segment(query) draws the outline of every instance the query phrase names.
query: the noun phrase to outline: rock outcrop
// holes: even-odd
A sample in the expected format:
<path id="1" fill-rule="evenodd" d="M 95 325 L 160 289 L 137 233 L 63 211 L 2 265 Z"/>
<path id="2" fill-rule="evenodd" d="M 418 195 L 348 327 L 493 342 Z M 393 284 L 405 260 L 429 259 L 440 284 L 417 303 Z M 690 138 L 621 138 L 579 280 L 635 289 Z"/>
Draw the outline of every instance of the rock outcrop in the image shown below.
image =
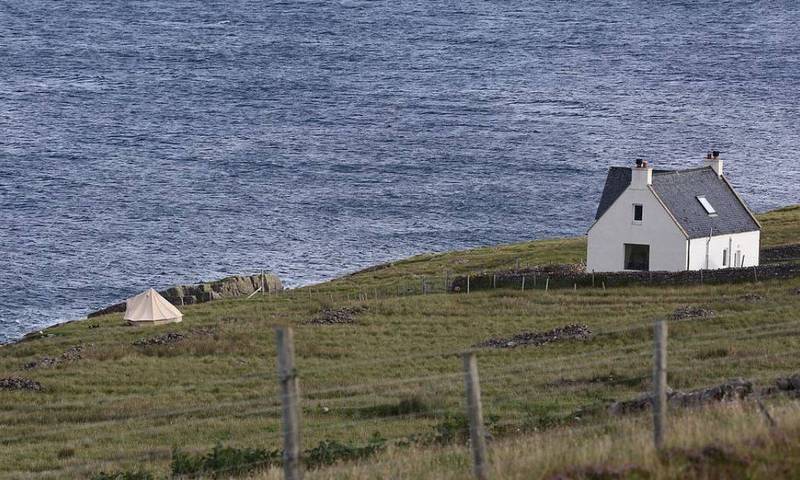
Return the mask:
<path id="1" fill-rule="evenodd" d="M 271 273 L 266 275 L 236 276 L 227 277 L 220 280 L 190 285 L 178 285 L 160 292 L 158 292 L 174 305 L 178 307 L 225 298 L 232 298 L 250 295 L 259 289 L 263 278 L 266 293 L 271 293 L 283 290 L 282 284 L 279 278 Z M 88 314 L 88 318 L 114 313 L 124 312 L 127 305 L 123 302 Z"/>
<path id="2" fill-rule="evenodd" d="M 27 363 L 22 367 L 26 370 L 38 368 L 48 368 L 57 367 L 64 364 L 74 362 L 82 359 L 82 353 L 86 348 L 82 345 L 77 345 L 68 349 L 58 356 L 54 357 L 45 356 L 38 360 L 35 360 Z"/>
<path id="3" fill-rule="evenodd" d="M 687 305 L 679 307 L 670 315 L 670 319 L 675 320 L 682 320 L 696 318 L 712 318 L 716 316 L 716 313 L 712 310 L 700 307 Z"/>
<path id="4" fill-rule="evenodd" d="M 18 390 L 37 391 L 41 391 L 43 387 L 39 382 L 30 379 L 19 377 L 11 377 L 7 378 L 0 378 L 0 390 Z"/>
<path id="5" fill-rule="evenodd" d="M 523 332 L 508 338 L 492 338 L 476 344 L 472 347 L 479 348 L 513 348 L 521 346 L 538 346 L 565 340 L 586 340 L 591 338 L 592 333 L 587 325 L 571 324 L 543 332 Z"/>
<path id="6" fill-rule="evenodd" d="M 344 324 L 351 324 L 356 322 L 356 316 L 366 310 L 366 308 L 361 306 L 357 306 L 355 307 L 345 307 L 337 309 L 333 309 L 327 308 L 322 310 L 313 318 L 303 323 L 308 324 L 321 325 Z"/>
<path id="7" fill-rule="evenodd" d="M 753 383 L 743 379 L 735 379 L 717 386 L 685 392 L 675 391 L 668 389 L 667 394 L 667 400 L 670 406 L 680 408 L 701 406 L 714 403 L 743 400 L 753 393 Z M 653 394 L 649 393 L 632 400 L 620 401 L 613 403 L 608 410 L 613 415 L 621 415 L 641 412 L 652 407 L 653 399 Z"/>

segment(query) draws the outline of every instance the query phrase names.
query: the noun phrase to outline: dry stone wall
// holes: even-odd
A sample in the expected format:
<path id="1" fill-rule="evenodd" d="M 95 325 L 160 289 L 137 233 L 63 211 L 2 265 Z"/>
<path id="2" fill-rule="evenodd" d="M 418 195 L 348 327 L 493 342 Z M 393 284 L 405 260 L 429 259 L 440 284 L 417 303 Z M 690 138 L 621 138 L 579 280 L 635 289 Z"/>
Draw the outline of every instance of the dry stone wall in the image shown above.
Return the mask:
<path id="1" fill-rule="evenodd" d="M 781 263 L 752 267 L 697 271 L 667 272 L 635 272 L 589 273 L 575 265 L 556 265 L 511 272 L 492 272 L 469 276 L 469 291 L 475 291 L 496 288 L 505 288 L 522 289 L 523 285 L 525 289 L 565 288 L 610 287 L 642 285 L 674 285 L 734 283 L 759 281 L 776 279 L 800 277 L 800 263 Z M 450 287 L 450 292 L 467 292 L 467 276 L 455 277 Z"/>

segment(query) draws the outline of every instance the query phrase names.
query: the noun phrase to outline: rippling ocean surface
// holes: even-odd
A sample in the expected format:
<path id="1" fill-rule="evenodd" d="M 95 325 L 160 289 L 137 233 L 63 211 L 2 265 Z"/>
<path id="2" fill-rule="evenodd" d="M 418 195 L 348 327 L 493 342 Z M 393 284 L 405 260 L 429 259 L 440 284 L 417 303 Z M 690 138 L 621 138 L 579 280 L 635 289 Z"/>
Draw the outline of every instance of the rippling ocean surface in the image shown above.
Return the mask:
<path id="1" fill-rule="evenodd" d="M 723 152 L 729 177 L 754 209 L 762 212 L 800 199 L 800 101 L 800 15 L 797 2 L 728 2 L 344 1 L 31 1 L 0 4 L 0 341 L 61 320 L 76 318 L 145 289 L 270 268 L 290 286 L 322 280 L 375 263 L 416 253 L 584 233 L 592 219 L 608 166 L 629 164 L 640 156 L 663 168 L 693 166 L 713 147 Z"/>

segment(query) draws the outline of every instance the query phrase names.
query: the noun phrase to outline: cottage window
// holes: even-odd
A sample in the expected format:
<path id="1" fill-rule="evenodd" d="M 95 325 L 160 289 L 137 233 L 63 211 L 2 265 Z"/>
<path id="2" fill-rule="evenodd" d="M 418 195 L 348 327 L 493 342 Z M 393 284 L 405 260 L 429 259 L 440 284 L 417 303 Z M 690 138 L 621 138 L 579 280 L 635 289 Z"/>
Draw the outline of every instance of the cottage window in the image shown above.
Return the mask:
<path id="1" fill-rule="evenodd" d="M 649 245 L 631 244 L 624 244 L 624 252 L 625 270 L 632 270 L 649 271 Z"/>
<path id="2" fill-rule="evenodd" d="M 639 222 L 643 221 L 643 206 L 640 204 L 634 204 L 634 221 Z"/>
<path id="3" fill-rule="evenodd" d="M 722 266 L 727 266 L 728 256 L 728 250 L 724 248 L 723 253 L 722 262 Z"/>

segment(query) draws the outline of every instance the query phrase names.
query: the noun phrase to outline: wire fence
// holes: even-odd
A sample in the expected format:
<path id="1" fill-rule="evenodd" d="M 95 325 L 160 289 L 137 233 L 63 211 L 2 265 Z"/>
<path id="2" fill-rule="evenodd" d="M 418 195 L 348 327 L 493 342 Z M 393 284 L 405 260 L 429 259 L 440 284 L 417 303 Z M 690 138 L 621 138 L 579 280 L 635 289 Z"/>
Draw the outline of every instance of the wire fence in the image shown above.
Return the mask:
<path id="1" fill-rule="evenodd" d="M 83 446 L 99 445 L 117 438 L 122 427 L 127 426 L 136 438 L 158 437 L 175 428 L 174 419 L 187 417 L 195 428 L 201 428 L 204 423 L 233 418 L 260 418 L 275 428 L 258 434 L 262 444 L 278 448 L 286 433 L 279 429 L 279 418 L 288 403 L 302 402 L 304 416 L 309 414 L 314 422 L 302 427 L 303 434 L 318 438 L 352 437 L 353 430 L 366 431 L 389 422 L 409 425 L 412 430 L 422 426 L 411 421 L 423 421 L 431 427 L 453 416 L 469 417 L 459 412 L 458 402 L 437 408 L 427 408 L 422 411 L 391 411 L 370 417 L 369 411 L 387 407 L 386 403 L 369 403 L 374 399 L 397 398 L 397 392 L 408 386 L 413 386 L 413 391 L 439 394 L 451 400 L 456 399 L 467 374 L 458 368 L 458 359 L 464 351 L 421 352 L 421 353 L 347 363 L 308 371 L 311 376 L 324 377 L 338 370 L 367 365 L 395 365 L 433 359 L 451 364 L 451 371 L 300 390 L 294 394 L 278 395 L 275 388 L 283 379 L 275 372 L 255 372 L 244 381 L 259 379 L 266 383 L 263 399 L 236 401 L 198 407 L 167 409 L 79 424 L 0 438 L 0 445 L 10 445 L 34 441 L 57 441 L 91 432 L 84 440 Z M 508 350 L 480 349 L 477 354 L 491 366 L 481 368 L 482 386 L 534 396 L 527 401 L 546 403 L 563 395 L 556 389 L 545 387 L 564 377 L 581 378 L 590 373 L 626 365 L 628 375 L 647 383 L 653 352 L 652 339 L 648 338 L 652 325 L 647 323 L 593 332 L 597 338 L 619 335 L 647 335 L 645 340 L 625 343 L 621 352 L 609 353 L 608 348 L 595 348 L 532 360 L 504 361 L 499 367 L 492 358 L 504 359 Z M 698 368 L 697 353 L 703 348 L 752 340 L 756 335 L 788 338 L 800 334 L 800 320 L 765 323 L 677 337 L 669 349 L 670 373 L 696 372 Z M 42 472 L 41 477 L 96 474 L 96 469 L 134 462 L 152 464 L 169 460 L 171 449 L 166 446 L 129 455 L 123 454 L 81 463 L 71 461 L 55 472 Z M 793 367 L 797 349 L 788 341 L 784 350 L 741 354 L 731 357 L 705 359 L 701 363 L 707 379 L 720 377 L 737 366 L 746 367 L 757 361 L 773 363 L 786 360 Z M 510 418 L 493 424 L 506 430 L 529 431 L 525 418 Z M 697 319 L 680 319 L 667 322 L 674 328 L 698 324 Z M 414 434 L 385 439 L 383 445 L 410 442 Z M 225 468 L 238 469 L 265 465 L 263 461 L 221 468 L 217 473 L 225 473 Z M 505 401 L 500 397 L 486 399 L 491 408 L 501 408 Z M 470 418 L 473 428 L 485 435 L 487 426 Z M 240 379 L 221 380 L 220 385 L 235 385 Z M 211 449 L 213 445 L 201 444 L 192 447 Z M 575 382 L 576 388 L 591 388 L 580 382 Z M 712 374 L 717 367 L 725 367 L 719 375 Z M 302 381 L 304 370 L 300 368 L 297 373 Z"/>

